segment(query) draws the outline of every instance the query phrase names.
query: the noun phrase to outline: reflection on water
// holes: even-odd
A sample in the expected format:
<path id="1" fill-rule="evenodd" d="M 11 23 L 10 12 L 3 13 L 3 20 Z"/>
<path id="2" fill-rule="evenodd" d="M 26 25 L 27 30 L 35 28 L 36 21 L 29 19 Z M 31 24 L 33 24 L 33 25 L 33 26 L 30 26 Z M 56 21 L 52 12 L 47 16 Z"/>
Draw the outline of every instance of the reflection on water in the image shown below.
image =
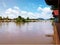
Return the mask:
<path id="1" fill-rule="evenodd" d="M 48 35 L 46 34 L 53 35 L 53 27 L 51 22 L 50 21 L 44 22 L 45 21 L 41 22 L 34 22 L 22 23 L 8 22 L 6 22 L 0 23 L 0 43 L 52 43 L 53 41 L 53 37 L 49 37 L 45 36 Z"/>

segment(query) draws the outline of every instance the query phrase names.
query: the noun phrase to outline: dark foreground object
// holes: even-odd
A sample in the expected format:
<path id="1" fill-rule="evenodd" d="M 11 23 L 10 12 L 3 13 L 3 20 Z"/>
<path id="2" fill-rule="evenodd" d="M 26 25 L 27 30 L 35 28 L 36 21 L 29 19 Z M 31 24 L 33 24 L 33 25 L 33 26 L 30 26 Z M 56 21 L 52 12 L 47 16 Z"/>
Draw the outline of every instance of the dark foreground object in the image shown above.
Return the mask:
<path id="1" fill-rule="evenodd" d="M 59 41 L 60 39 L 60 23 L 55 23 L 57 28 L 58 35 L 59 37 Z"/>

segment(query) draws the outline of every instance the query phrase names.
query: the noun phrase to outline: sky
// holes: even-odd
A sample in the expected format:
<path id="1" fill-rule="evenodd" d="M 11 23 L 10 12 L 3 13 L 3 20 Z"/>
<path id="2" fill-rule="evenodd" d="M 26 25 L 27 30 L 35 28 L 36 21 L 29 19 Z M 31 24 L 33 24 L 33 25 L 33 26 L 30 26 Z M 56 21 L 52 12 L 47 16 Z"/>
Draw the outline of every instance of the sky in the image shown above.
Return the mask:
<path id="1" fill-rule="evenodd" d="M 38 18 L 42 18 L 47 19 L 54 17 L 52 15 L 52 10 L 50 9 L 51 7 L 46 4 L 45 1 L 46 0 L 0 0 L 0 16 L 5 17 L 9 16 L 7 17 L 12 18 L 18 18 L 16 17 L 20 16 L 24 18 L 27 18 L 28 17 L 32 19 L 34 18 L 34 19 Z"/>

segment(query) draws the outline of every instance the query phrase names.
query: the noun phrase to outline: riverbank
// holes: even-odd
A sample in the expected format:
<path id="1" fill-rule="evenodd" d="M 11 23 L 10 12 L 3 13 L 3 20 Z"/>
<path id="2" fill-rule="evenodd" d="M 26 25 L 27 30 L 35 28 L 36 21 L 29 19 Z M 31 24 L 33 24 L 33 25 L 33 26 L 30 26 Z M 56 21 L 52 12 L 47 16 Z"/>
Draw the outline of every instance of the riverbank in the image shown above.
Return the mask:
<path id="1" fill-rule="evenodd" d="M 53 20 L 25 20 L 25 22 L 42 22 L 42 21 L 45 21 L 46 22 L 47 21 L 53 22 Z M 0 20 L 0 22 L 17 22 L 16 20 Z M 22 20 L 21 22 L 23 22 Z M 18 21 L 18 22 L 20 22 Z"/>
<path id="2" fill-rule="evenodd" d="M 36 22 L 40 20 L 27 20 L 23 21 L 11 20 L 0 20 L 0 22 Z"/>

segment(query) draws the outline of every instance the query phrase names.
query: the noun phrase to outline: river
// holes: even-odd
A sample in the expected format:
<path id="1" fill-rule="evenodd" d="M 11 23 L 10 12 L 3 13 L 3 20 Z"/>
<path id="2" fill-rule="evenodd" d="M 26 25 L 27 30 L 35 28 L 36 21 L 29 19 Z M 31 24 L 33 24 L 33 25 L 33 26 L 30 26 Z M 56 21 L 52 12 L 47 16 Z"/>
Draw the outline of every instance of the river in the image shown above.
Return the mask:
<path id="1" fill-rule="evenodd" d="M 20 23 L 10 22 L 1 22 L 0 25 L 0 43 L 4 43 L 5 44 L 6 43 L 11 44 L 15 43 L 14 44 L 18 43 L 19 44 L 51 44 L 53 41 L 53 37 L 49 37 L 45 35 L 53 35 L 54 33 L 52 23 L 49 21 L 42 21 L 40 22 L 30 22 L 26 23 L 28 22 L 24 23 Z"/>

